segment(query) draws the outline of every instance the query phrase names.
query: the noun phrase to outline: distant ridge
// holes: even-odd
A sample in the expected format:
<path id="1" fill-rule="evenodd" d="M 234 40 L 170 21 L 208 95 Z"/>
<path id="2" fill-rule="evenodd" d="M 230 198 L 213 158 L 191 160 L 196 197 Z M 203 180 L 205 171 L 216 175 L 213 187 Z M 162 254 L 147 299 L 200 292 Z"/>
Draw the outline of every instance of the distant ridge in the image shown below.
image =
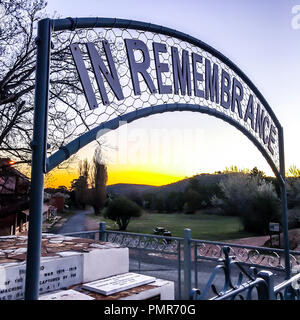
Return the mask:
<path id="1" fill-rule="evenodd" d="M 107 192 L 112 193 L 116 195 L 122 195 L 126 196 L 133 193 L 142 193 L 148 191 L 153 191 L 153 189 L 158 188 L 155 186 L 138 184 L 134 184 L 118 183 L 120 184 L 115 184 L 107 186 Z"/>
<path id="2" fill-rule="evenodd" d="M 121 183 L 107 186 L 107 191 L 116 195 L 122 195 L 127 196 L 134 193 L 140 193 L 149 192 L 167 194 L 165 193 L 173 192 L 184 191 L 188 185 L 191 179 L 197 178 L 201 184 L 214 184 L 218 183 L 223 179 L 229 175 L 227 174 L 212 174 L 205 173 L 197 175 L 173 183 L 161 186 L 157 186 L 138 184 L 131 184 Z"/>

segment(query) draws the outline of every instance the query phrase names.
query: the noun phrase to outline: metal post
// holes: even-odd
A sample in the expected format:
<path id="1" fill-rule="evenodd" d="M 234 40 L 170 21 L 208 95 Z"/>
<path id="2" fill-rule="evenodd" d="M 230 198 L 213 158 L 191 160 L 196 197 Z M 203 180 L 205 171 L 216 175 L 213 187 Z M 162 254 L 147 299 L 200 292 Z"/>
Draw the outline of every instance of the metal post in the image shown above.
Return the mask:
<path id="1" fill-rule="evenodd" d="M 197 243 L 195 243 L 194 246 L 195 246 L 194 249 L 194 260 L 195 264 L 194 265 L 195 281 L 195 288 L 199 287 L 198 286 L 198 262 Z"/>
<path id="2" fill-rule="evenodd" d="M 141 270 L 141 249 L 138 249 L 138 272 L 142 271 Z"/>
<path id="3" fill-rule="evenodd" d="M 260 300 L 275 300 L 274 287 L 274 276 L 272 272 L 263 270 L 258 273 L 257 277 L 264 279 L 267 287 L 260 287 L 258 291 L 259 299 Z"/>
<path id="4" fill-rule="evenodd" d="M 105 235 L 106 227 L 106 223 L 104 222 L 100 222 L 99 225 L 99 240 L 101 241 L 105 241 Z"/>
<path id="5" fill-rule="evenodd" d="M 178 270 L 178 291 L 179 299 L 181 300 L 182 297 L 181 290 L 182 285 L 181 280 L 181 242 L 179 239 L 177 248 Z"/>
<path id="6" fill-rule="evenodd" d="M 185 301 L 190 299 L 191 287 L 191 230 L 189 229 L 184 229 L 184 297 Z"/>
<path id="7" fill-rule="evenodd" d="M 50 57 L 50 19 L 44 19 L 38 22 L 38 36 L 36 40 L 37 48 L 36 80 L 35 89 L 35 100 L 33 140 L 31 144 L 32 150 L 31 189 L 30 190 L 30 208 L 27 253 L 25 293 L 25 300 L 37 300 L 39 293 L 40 260 L 41 252 L 42 216 L 44 185 L 44 175 L 46 151 L 47 139 L 47 124 L 48 102 L 49 69 Z"/>
<path id="8" fill-rule="evenodd" d="M 289 246 L 288 224 L 287 209 L 287 199 L 286 190 L 286 186 L 285 184 L 281 186 L 281 190 L 282 208 L 282 217 L 283 231 L 284 241 L 285 261 L 286 279 L 289 279 L 291 276 L 291 272 Z"/>
<path id="9" fill-rule="evenodd" d="M 285 261 L 286 279 L 290 279 L 291 275 L 290 254 L 289 243 L 288 225 L 287 208 L 287 200 L 286 187 L 285 170 L 284 147 L 283 130 L 282 126 L 279 132 L 279 141 L 280 151 L 279 155 L 280 159 L 280 172 L 282 180 L 280 182 L 281 193 L 282 209 L 282 221 L 283 229 L 284 243 Z"/>

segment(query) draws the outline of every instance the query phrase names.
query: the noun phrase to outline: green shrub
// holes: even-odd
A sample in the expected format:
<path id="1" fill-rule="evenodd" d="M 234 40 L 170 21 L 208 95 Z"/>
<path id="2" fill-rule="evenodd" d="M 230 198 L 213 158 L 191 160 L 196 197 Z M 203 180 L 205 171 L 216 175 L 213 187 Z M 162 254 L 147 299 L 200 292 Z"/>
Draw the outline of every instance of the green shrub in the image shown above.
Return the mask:
<path id="1" fill-rule="evenodd" d="M 210 200 L 216 206 L 217 202 L 227 215 L 234 216 L 241 216 L 242 213 L 246 213 L 249 209 L 253 198 L 256 192 L 258 186 L 256 178 L 252 178 L 245 174 L 241 173 L 232 173 L 227 177 L 220 182 L 219 184 L 222 194 L 221 198 L 216 196 Z"/>
<path id="2" fill-rule="evenodd" d="M 287 180 L 287 196 L 288 206 L 289 208 L 293 208 L 296 206 L 300 206 L 300 178 L 298 177 L 289 177 Z"/>
<path id="3" fill-rule="evenodd" d="M 288 222 L 289 228 L 300 228 L 300 206 L 297 206 L 292 209 L 288 210 Z"/>
<path id="4" fill-rule="evenodd" d="M 217 208 L 221 208 L 226 215 L 240 216 L 245 231 L 261 234 L 267 234 L 269 222 L 280 222 L 280 202 L 274 186 L 272 182 L 267 182 L 258 175 L 251 175 L 240 173 L 231 174 L 219 183 L 223 195 L 221 197 L 213 196 L 211 199 L 211 203 Z"/>
<path id="5" fill-rule="evenodd" d="M 196 206 L 198 207 L 193 209 L 197 210 L 205 208 L 210 207 L 212 206 L 211 199 L 214 195 L 219 196 L 223 195 L 220 187 L 218 183 L 206 183 L 200 182 L 197 178 L 193 178 L 189 181 L 189 185 L 186 187 L 185 194 L 186 194 L 191 191 L 192 191 L 197 193 L 197 202 L 196 204 L 195 200 L 193 205 L 198 205 Z"/>
<path id="6" fill-rule="evenodd" d="M 165 208 L 167 212 L 179 212 L 183 210 L 184 202 L 184 196 L 183 192 L 177 192 L 173 191 L 168 193 L 165 199 Z"/>
<path id="7" fill-rule="evenodd" d="M 191 214 L 191 213 L 195 213 L 195 211 L 201 208 L 201 199 L 200 194 L 196 191 L 192 189 L 188 189 L 185 193 L 184 196 L 185 202 L 183 207 L 184 213 Z"/>
<path id="8" fill-rule="evenodd" d="M 104 211 L 103 213 L 105 218 L 108 218 L 114 221 L 118 224 L 120 232 L 121 231 L 125 231 L 132 217 L 140 217 L 142 214 L 142 209 L 134 202 L 123 196 L 114 199 L 109 202 L 107 207 Z"/>
<path id="9" fill-rule="evenodd" d="M 280 203 L 273 185 L 270 183 L 262 182 L 258 187 L 256 192 L 251 202 L 250 207 L 248 211 L 243 213 L 241 217 L 244 228 L 245 231 L 252 232 L 260 234 L 268 234 L 269 224 L 271 222 L 280 222 Z"/>

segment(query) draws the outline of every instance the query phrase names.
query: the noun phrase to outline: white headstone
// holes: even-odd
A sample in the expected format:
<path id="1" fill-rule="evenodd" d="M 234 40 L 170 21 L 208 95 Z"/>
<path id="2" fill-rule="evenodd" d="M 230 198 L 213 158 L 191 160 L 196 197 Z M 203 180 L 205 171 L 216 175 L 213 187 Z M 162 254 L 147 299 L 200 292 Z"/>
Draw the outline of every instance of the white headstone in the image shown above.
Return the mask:
<path id="1" fill-rule="evenodd" d="M 139 274 L 133 273 L 127 273 L 99 280 L 84 284 L 81 286 L 85 289 L 99 293 L 105 295 L 110 295 L 122 291 L 153 282 L 157 279 L 156 278 Z"/>
<path id="2" fill-rule="evenodd" d="M 41 260 L 39 288 L 39 292 L 40 294 L 61 289 L 62 288 L 66 288 L 72 285 L 82 283 L 83 276 L 82 263 L 82 254 L 68 257 L 56 257 L 45 258 Z M 0 265 L 0 300 L 15 300 L 24 298 L 26 266 L 25 262 L 20 263 Z"/>
<path id="3" fill-rule="evenodd" d="M 95 300 L 95 298 L 71 289 L 72 290 L 64 290 L 49 294 L 46 294 L 39 297 L 39 300 Z"/>
<path id="4" fill-rule="evenodd" d="M 151 283 L 151 288 L 149 288 L 145 290 L 136 292 L 133 294 L 127 295 L 120 297 L 120 300 L 146 300 L 151 299 L 155 297 L 159 298 L 159 300 L 174 300 L 175 296 L 174 295 L 175 291 L 174 290 L 174 283 L 175 282 L 158 279 L 155 282 Z"/>
<path id="5" fill-rule="evenodd" d="M 128 272 L 129 270 L 129 255 L 128 248 L 124 248 L 118 247 L 120 248 L 97 249 L 93 249 L 92 251 L 83 254 L 83 283 L 92 281 Z"/>
<path id="6" fill-rule="evenodd" d="M 41 258 L 40 284 L 40 294 L 66 288 L 72 285 L 89 282 L 124 273 L 129 272 L 129 257 L 128 248 L 122 247 L 118 245 L 109 243 L 89 243 L 84 245 L 72 240 L 72 237 L 65 237 L 61 235 L 48 234 L 43 234 L 43 242 L 45 246 L 49 245 L 55 249 L 53 255 Z M 23 246 L 20 247 L 20 239 L 15 236 L 9 237 L 0 237 L 0 242 L 5 243 L 9 241 L 5 247 L 0 250 L 0 256 L 10 255 L 0 265 L 0 300 L 12 300 L 23 299 L 25 288 L 26 261 L 15 261 L 14 257 L 26 253 L 27 248 Z M 62 243 L 67 240 L 72 242 L 67 244 L 72 246 L 73 250 L 67 251 L 63 251 L 65 247 Z M 59 253 L 60 247 L 62 251 Z"/>

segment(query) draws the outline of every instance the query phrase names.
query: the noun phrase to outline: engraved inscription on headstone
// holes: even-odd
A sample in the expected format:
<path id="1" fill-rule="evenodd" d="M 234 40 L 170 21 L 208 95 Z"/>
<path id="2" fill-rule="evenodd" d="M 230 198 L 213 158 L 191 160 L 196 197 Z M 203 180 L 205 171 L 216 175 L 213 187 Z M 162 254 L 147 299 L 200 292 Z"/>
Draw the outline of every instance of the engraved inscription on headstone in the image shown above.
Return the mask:
<path id="1" fill-rule="evenodd" d="M 92 297 L 74 290 L 70 289 L 71 290 L 64 290 L 53 293 L 43 295 L 39 297 L 39 300 L 94 300 L 96 299 Z"/>
<path id="2" fill-rule="evenodd" d="M 84 284 L 82 288 L 99 293 L 105 295 L 110 295 L 118 292 L 154 282 L 156 278 L 139 274 L 133 273 L 127 273 L 119 275 L 99 280 Z"/>
<path id="3" fill-rule="evenodd" d="M 82 282 L 83 273 L 82 266 L 82 254 L 65 257 L 55 257 L 45 258 L 41 260 L 39 291 L 40 294 L 65 288 Z M 0 265 L 0 300 L 16 300 L 24 298 L 26 265 L 24 261 L 23 263 Z"/>

